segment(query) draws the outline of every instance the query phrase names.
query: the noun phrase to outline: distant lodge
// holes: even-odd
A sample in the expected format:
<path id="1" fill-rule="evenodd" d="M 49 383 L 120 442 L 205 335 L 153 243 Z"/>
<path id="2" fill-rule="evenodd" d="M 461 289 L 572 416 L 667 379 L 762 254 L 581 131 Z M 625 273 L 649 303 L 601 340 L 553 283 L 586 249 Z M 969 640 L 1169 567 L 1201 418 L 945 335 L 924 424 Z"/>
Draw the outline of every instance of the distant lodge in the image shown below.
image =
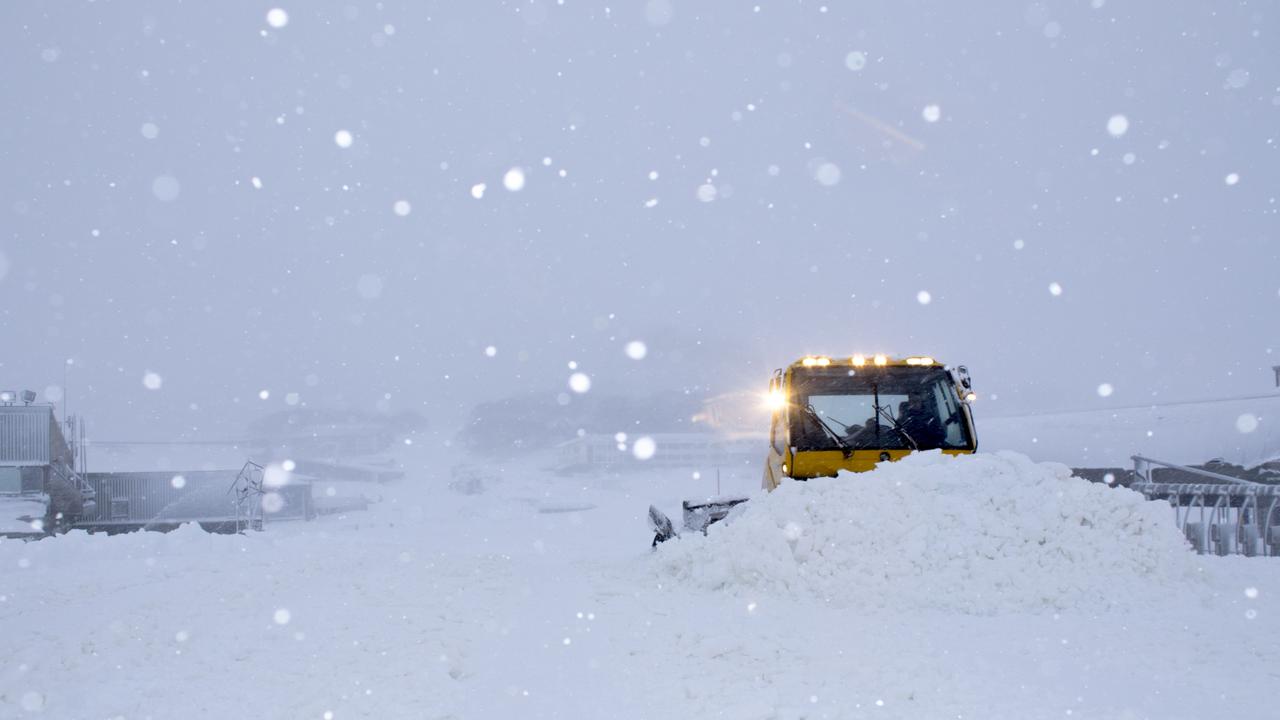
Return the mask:
<path id="1" fill-rule="evenodd" d="M 358 466 L 315 461 L 298 461 L 286 481 L 273 486 L 259 465 L 247 461 L 241 468 L 221 470 L 122 472 L 86 472 L 83 431 L 73 419 L 64 427 L 57 421 L 53 406 L 46 404 L 15 404 L 8 393 L 0 407 L 0 537 L 36 537 L 73 528 L 109 532 L 149 529 L 167 530 L 192 521 L 211 531 L 232 532 L 280 520 L 310 520 L 318 515 L 365 508 L 364 497 L 336 497 L 331 494 L 313 495 L 312 480 L 382 482 L 402 476 L 400 469 L 380 466 Z"/>

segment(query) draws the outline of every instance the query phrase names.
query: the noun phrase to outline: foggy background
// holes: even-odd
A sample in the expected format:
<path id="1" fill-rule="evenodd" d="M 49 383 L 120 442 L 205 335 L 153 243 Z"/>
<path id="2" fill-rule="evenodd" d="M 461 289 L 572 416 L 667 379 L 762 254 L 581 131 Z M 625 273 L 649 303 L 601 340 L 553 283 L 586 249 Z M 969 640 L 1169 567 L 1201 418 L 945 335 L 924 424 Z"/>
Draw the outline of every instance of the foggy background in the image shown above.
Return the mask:
<path id="1" fill-rule="evenodd" d="M 698 397 L 764 387 L 770 370 L 809 352 L 928 354 L 972 368 L 983 416 L 1270 393 L 1280 317 L 1280 254 L 1276 241 L 1280 100 L 1275 13 L 1263 5 L 1090 2 L 1035 4 L 589 2 L 292 3 L 281 28 L 267 22 L 272 3 L 97 2 L 4 4 L 0 20 L 0 386 L 33 389 L 86 415 L 94 438 L 238 437 L 254 419 L 295 406 L 423 415 L 439 432 L 454 433 L 477 403 L 530 393 L 548 403 L 653 393 Z M 586 395 L 568 389 L 571 360 L 592 382 Z M 648 349 L 639 361 L 624 351 L 636 339 Z"/>

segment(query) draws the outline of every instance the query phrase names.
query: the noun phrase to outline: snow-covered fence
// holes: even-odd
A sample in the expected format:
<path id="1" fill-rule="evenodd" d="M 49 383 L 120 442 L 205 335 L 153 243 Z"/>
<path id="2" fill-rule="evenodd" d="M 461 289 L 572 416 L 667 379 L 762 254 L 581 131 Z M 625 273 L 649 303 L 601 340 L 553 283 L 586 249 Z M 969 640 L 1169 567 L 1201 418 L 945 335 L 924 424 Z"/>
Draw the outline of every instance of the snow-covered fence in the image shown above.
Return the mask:
<path id="1" fill-rule="evenodd" d="M 1133 456 L 1135 481 L 1130 487 L 1152 500 L 1166 500 L 1172 505 L 1177 523 L 1195 550 L 1202 554 L 1261 556 L 1280 556 L 1280 485 L 1269 485 L 1140 456 Z M 1156 473 L 1157 466 L 1204 478 L 1203 482 L 1159 482 Z"/>

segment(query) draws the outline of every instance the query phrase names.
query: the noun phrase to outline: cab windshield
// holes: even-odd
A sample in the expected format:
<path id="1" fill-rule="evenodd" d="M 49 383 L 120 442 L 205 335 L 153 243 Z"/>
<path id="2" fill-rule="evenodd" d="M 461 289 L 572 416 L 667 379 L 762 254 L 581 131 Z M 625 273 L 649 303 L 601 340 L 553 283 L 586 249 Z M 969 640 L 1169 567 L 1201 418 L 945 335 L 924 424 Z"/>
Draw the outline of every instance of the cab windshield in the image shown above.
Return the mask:
<path id="1" fill-rule="evenodd" d="M 888 367 L 798 369 L 793 372 L 791 393 L 793 410 L 790 416 L 792 444 L 798 450 L 904 449 L 909 450 L 948 449 L 971 449 L 973 445 L 955 388 L 947 372 L 940 367 L 886 366 Z"/>

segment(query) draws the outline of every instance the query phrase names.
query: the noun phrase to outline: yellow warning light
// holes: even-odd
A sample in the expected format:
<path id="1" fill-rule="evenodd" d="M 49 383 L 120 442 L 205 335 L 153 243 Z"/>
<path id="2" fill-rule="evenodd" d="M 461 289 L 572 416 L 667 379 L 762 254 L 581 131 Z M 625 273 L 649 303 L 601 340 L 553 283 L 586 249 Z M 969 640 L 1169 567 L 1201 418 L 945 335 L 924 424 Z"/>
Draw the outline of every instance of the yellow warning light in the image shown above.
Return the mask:
<path id="1" fill-rule="evenodd" d="M 852 356 L 852 365 L 859 367 L 865 366 L 866 362 L 866 357 L 860 354 L 856 354 Z"/>
<path id="2" fill-rule="evenodd" d="M 830 365 L 830 359 L 826 357 L 816 357 L 811 356 L 803 358 L 802 363 L 803 367 L 824 367 Z"/>
<path id="3" fill-rule="evenodd" d="M 908 365 L 927 366 L 931 366 L 936 363 L 932 357 L 924 356 L 920 356 L 918 357 L 910 357 L 905 360 Z"/>
<path id="4" fill-rule="evenodd" d="M 964 397 L 964 402 L 969 403 L 973 403 L 977 398 L 977 394 L 971 391 L 966 393 Z"/>
<path id="5" fill-rule="evenodd" d="M 888 357 L 882 354 L 877 354 L 874 358 L 874 364 L 877 366 L 883 366 L 887 365 L 888 361 Z"/>

